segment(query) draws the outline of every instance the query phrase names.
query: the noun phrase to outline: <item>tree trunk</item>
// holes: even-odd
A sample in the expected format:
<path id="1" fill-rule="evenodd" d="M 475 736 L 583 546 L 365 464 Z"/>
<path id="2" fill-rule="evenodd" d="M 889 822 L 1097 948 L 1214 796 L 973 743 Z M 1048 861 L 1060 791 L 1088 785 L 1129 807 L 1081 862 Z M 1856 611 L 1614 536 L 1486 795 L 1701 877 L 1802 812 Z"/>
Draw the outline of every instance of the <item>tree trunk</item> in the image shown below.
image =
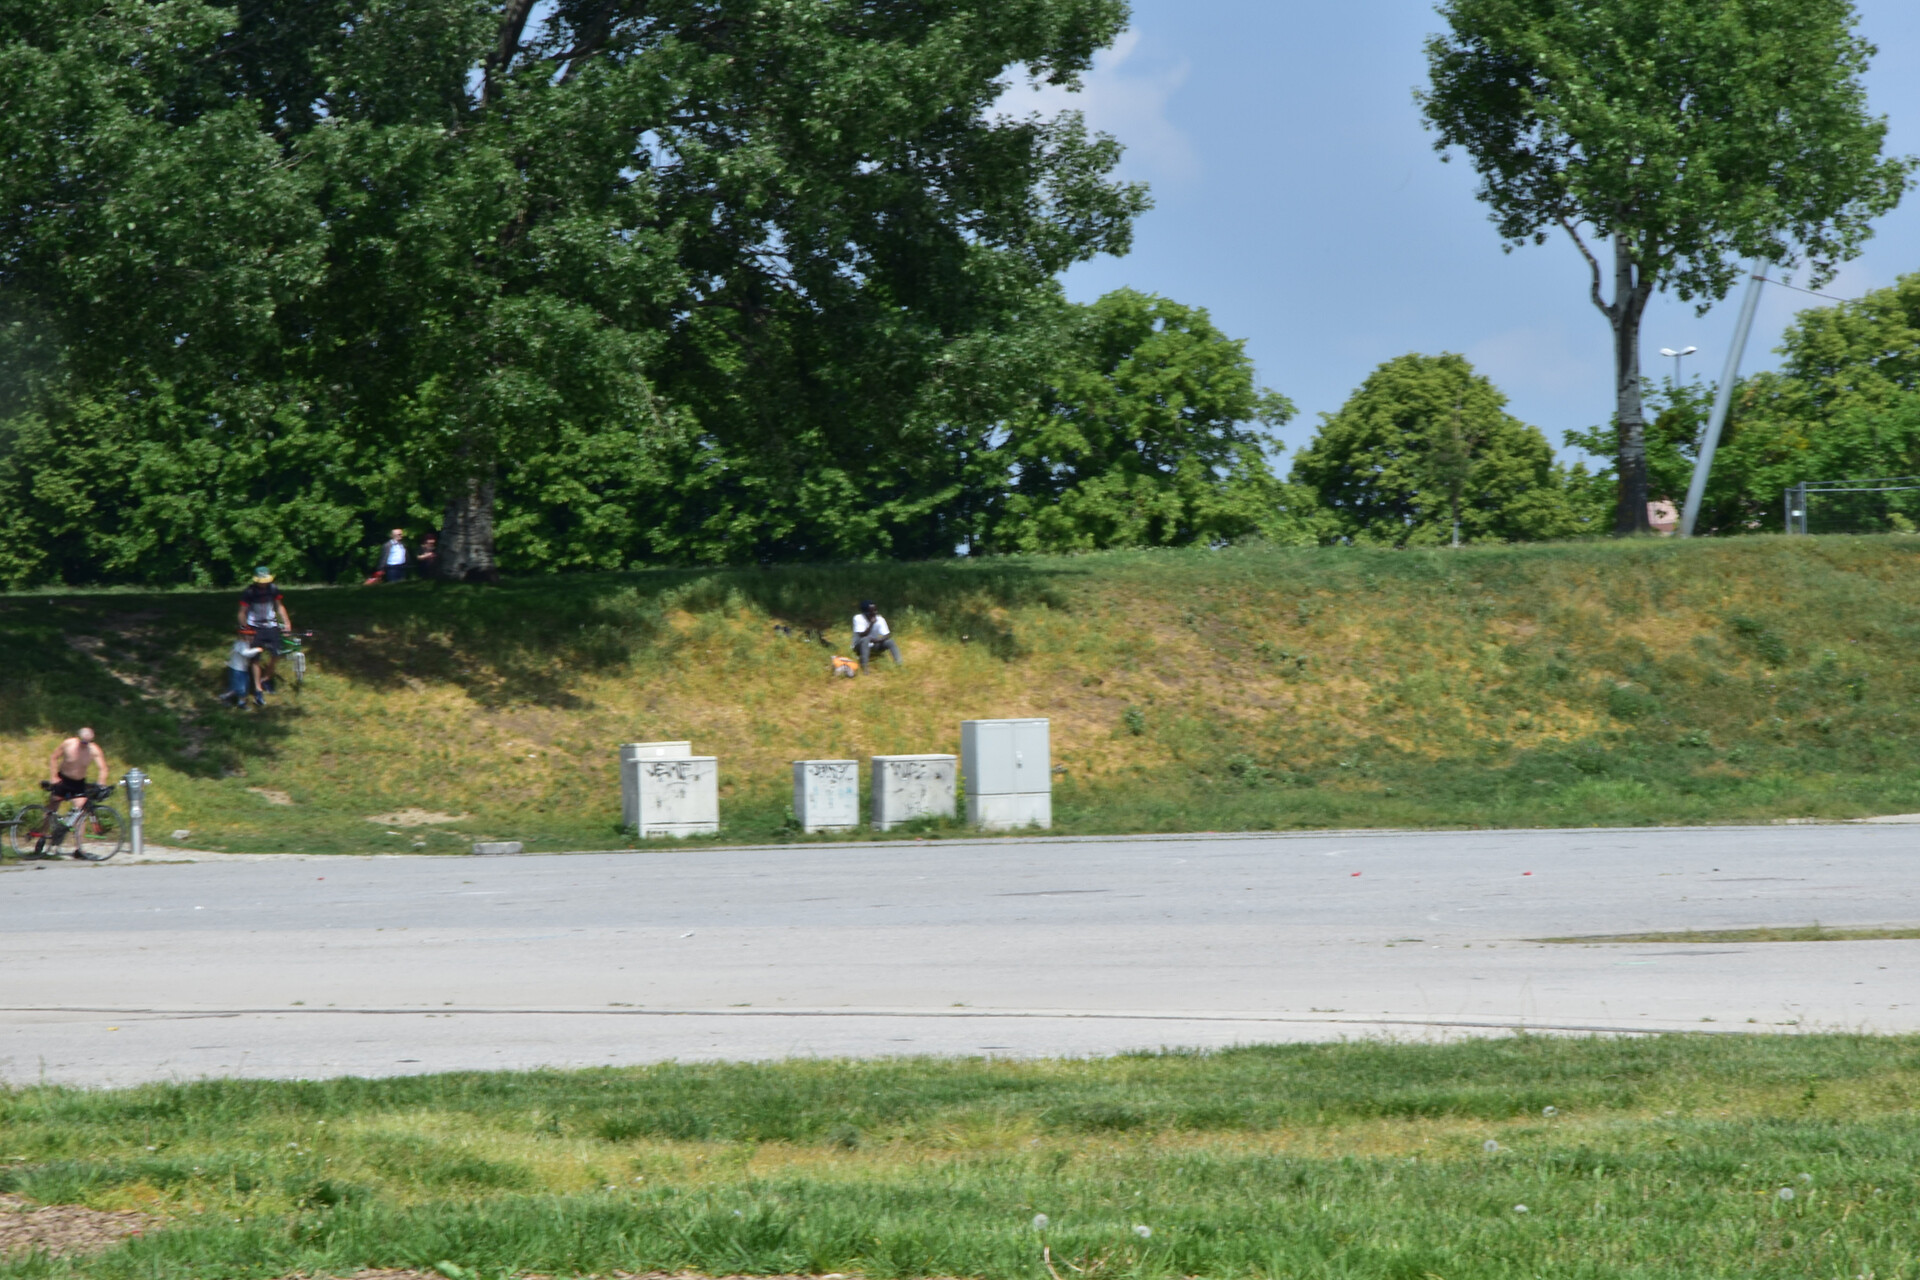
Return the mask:
<path id="1" fill-rule="evenodd" d="M 494 485 L 491 478 L 471 477 L 455 484 L 447 500 L 439 543 L 440 575 L 448 580 L 491 583 L 499 580 L 494 558 Z"/>
<path id="2" fill-rule="evenodd" d="M 1616 235 L 1614 297 L 1606 311 L 1614 333 L 1615 357 L 1618 491 L 1615 532 L 1620 536 L 1649 532 L 1648 505 L 1650 499 L 1646 460 L 1645 431 L 1639 346 L 1641 323 L 1651 288 L 1644 279 L 1636 279 L 1635 264 L 1626 238 Z"/>

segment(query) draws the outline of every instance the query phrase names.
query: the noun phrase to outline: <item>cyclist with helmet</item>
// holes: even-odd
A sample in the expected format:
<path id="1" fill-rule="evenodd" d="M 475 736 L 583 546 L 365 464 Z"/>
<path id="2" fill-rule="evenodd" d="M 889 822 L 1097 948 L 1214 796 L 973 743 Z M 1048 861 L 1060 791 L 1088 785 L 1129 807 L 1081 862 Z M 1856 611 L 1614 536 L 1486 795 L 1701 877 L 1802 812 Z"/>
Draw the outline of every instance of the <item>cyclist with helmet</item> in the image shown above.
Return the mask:
<path id="1" fill-rule="evenodd" d="M 274 584 L 274 576 L 269 567 L 261 565 L 254 570 L 252 582 L 242 593 L 237 620 L 241 629 L 252 631 L 252 644 L 264 651 L 261 656 L 260 687 L 264 690 L 272 679 L 277 658 L 283 651 L 282 644 L 285 634 L 293 628 L 282 593 Z"/>

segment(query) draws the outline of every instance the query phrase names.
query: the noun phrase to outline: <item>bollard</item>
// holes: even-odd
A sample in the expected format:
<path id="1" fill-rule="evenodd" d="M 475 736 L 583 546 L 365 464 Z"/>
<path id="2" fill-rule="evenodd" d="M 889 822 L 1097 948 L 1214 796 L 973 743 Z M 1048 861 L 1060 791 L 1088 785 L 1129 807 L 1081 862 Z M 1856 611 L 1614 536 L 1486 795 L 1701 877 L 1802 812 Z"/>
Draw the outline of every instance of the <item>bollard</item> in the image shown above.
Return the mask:
<path id="1" fill-rule="evenodd" d="M 144 855 L 144 786 L 151 778 L 136 767 L 129 770 L 122 781 L 128 796 L 130 827 L 131 856 L 136 859 Z"/>

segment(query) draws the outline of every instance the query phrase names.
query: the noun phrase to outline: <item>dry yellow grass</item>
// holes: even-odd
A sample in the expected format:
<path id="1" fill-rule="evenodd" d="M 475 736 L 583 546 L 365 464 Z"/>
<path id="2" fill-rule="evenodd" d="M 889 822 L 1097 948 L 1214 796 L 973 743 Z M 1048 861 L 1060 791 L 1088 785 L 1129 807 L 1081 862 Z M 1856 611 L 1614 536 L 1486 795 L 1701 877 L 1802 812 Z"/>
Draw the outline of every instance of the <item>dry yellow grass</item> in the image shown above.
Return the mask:
<path id="1" fill-rule="evenodd" d="M 150 829 L 205 847 L 452 852 L 474 838 L 521 838 L 543 847 L 616 846 L 615 744 L 680 738 L 721 759 L 723 811 L 735 838 L 780 836 L 792 759 L 956 750 L 963 718 L 1048 716 L 1062 778 L 1056 809 L 1069 829 L 1733 819 L 1920 809 L 1920 778 L 1885 766 L 1879 743 L 1912 732 L 1910 543 L 1890 538 L 1494 549 L 1447 553 L 1241 551 L 1097 556 L 1063 560 L 642 575 L 514 584 L 491 593 L 424 588 L 294 592 L 298 620 L 319 630 L 307 689 L 257 717 L 214 708 L 226 600 L 196 596 L 33 597 L 0 604 L 0 642 L 38 667 L 0 684 L 0 793 L 26 799 L 60 730 L 93 719 L 118 767 L 137 762 L 157 776 Z M 864 593 L 882 599 L 909 659 L 848 682 L 828 677 L 828 656 L 845 651 L 846 603 Z"/>

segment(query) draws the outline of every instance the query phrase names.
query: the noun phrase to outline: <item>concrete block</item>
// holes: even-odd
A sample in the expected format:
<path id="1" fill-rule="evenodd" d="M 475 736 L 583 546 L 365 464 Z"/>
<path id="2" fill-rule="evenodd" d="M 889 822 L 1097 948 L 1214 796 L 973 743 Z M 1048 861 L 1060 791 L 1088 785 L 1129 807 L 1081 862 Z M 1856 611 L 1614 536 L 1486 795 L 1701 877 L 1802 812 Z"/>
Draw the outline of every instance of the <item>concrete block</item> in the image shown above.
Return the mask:
<path id="1" fill-rule="evenodd" d="M 972 826 L 993 830 L 1051 826 L 1051 796 L 1050 721 L 1044 718 L 963 721 L 961 727 L 961 764 L 967 799 L 967 821 Z"/>
<path id="2" fill-rule="evenodd" d="M 794 796 L 793 809 L 805 832 L 853 830 L 859 824 L 858 785 L 858 763 L 854 760 L 809 760 L 793 762 Z"/>
<path id="3" fill-rule="evenodd" d="M 954 755 L 925 754 L 911 755 L 875 756 L 871 758 L 872 822 L 876 829 L 885 831 L 905 822 L 924 817 L 951 818 L 955 815 L 957 759 Z"/>
<path id="4" fill-rule="evenodd" d="M 522 841 L 501 841 L 499 842 L 476 842 L 472 847 L 471 854 L 476 856 L 518 855 L 525 849 Z"/>
<path id="5" fill-rule="evenodd" d="M 679 837 L 697 834 L 712 834 L 718 832 L 717 758 L 691 756 L 682 758 L 641 759 L 634 763 L 638 815 L 634 825 L 640 838 L 665 835 Z"/>
<path id="6" fill-rule="evenodd" d="M 629 828 L 637 827 L 639 820 L 639 804 L 637 784 L 637 767 L 640 760 L 684 759 L 692 756 L 691 743 L 682 741 L 621 744 L 619 751 L 619 765 L 622 796 L 622 826 Z"/>

